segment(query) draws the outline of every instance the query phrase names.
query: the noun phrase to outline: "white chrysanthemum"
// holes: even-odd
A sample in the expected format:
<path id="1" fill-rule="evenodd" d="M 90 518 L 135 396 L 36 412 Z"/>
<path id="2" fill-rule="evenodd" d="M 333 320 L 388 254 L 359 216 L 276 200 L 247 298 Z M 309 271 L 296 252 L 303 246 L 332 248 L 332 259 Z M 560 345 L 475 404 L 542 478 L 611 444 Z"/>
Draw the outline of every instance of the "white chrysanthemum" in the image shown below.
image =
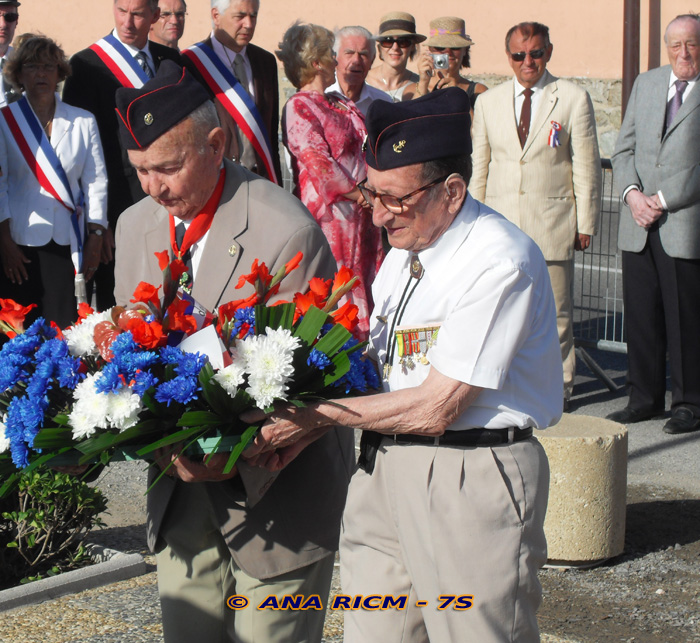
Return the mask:
<path id="1" fill-rule="evenodd" d="M 65 330 L 63 333 L 70 352 L 75 357 L 80 357 L 90 355 L 96 355 L 98 351 L 94 341 L 94 328 L 99 322 L 112 320 L 110 311 L 106 311 L 102 313 L 94 313 L 85 318 L 81 323 Z"/>
<path id="2" fill-rule="evenodd" d="M 0 417 L 0 454 L 10 449 L 10 441 L 8 437 L 7 439 L 6 432 L 6 426 L 4 423 L 4 417 Z"/>
<path id="3" fill-rule="evenodd" d="M 107 419 L 108 404 L 106 395 L 98 392 L 95 387 L 95 380 L 98 374 L 89 374 L 84 380 L 77 385 L 74 394 L 75 403 L 69 415 L 69 422 L 73 430 L 73 435 L 76 440 L 93 434 L 97 428 L 106 428 L 110 425 Z"/>
<path id="4" fill-rule="evenodd" d="M 299 344 L 298 338 L 291 338 L 293 343 L 289 341 L 289 336 L 275 334 L 271 336 L 258 336 L 256 344 L 247 357 L 248 365 L 247 369 L 252 379 L 273 382 L 285 383 L 289 377 L 293 375 L 292 357 L 294 348 Z"/>
<path id="5" fill-rule="evenodd" d="M 293 336 L 290 330 L 282 328 L 274 329 L 267 327 L 265 332 L 264 339 L 270 343 L 277 346 L 279 350 L 291 355 L 296 348 L 300 346 L 300 340 L 296 337 Z"/>
<path id="6" fill-rule="evenodd" d="M 260 409 L 264 409 L 272 404 L 275 399 L 286 399 L 286 394 L 287 386 L 278 381 L 251 378 L 247 391 L 253 398 Z"/>
<path id="7" fill-rule="evenodd" d="M 231 397 L 235 397 L 239 386 L 244 383 L 245 365 L 242 359 L 240 359 L 218 371 L 213 377 L 216 382 L 220 384 Z"/>
<path id="8" fill-rule="evenodd" d="M 128 387 L 124 386 L 118 392 L 107 394 L 108 404 L 107 419 L 112 427 L 122 431 L 134 425 L 138 422 L 140 412 L 143 408 L 141 398 Z"/>
<path id="9" fill-rule="evenodd" d="M 70 413 L 69 420 L 72 430 L 72 435 L 75 440 L 80 440 L 91 436 L 97 431 L 92 417 L 88 414 L 83 413 L 76 405 Z"/>

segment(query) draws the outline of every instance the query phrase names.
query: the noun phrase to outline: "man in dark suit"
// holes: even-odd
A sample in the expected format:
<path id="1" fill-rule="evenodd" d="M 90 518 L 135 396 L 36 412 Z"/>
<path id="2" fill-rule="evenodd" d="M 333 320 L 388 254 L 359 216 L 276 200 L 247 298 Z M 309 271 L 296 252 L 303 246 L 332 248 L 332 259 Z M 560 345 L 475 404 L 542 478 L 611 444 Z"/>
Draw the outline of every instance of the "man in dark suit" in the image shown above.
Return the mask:
<path id="1" fill-rule="evenodd" d="M 697 85 L 700 74 L 700 17 L 694 13 L 676 17 L 668 26 L 664 37 L 670 64 L 640 75 L 635 82 L 612 160 L 616 181 L 623 191 L 623 205 L 620 217 L 618 244 L 623 253 L 623 277 L 626 339 L 628 348 L 628 380 L 629 398 L 626 408 L 608 415 L 609 419 L 627 424 L 648 419 L 664 412 L 666 381 L 666 352 L 670 358 L 672 396 L 671 417 L 664 426 L 665 433 L 684 433 L 700 429 L 700 275 L 700 93 Z"/>
<path id="2" fill-rule="evenodd" d="M 128 207 L 144 197 L 136 175 L 119 143 L 117 132 L 117 118 L 115 114 L 115 91 L 125 84 L 93 46 L 77 53 L 70 60 L 72 73 L 65 82 L 62 99 L 67 103 L 88 110 L 95 115 L 104 152 L 108 179 L 108 213 L 109 227 L 106 233 L 107 238 L 103 244 L 103 263 L 95 277 L 98 309 L 103 310 L 114 304 L 114 266 L 112 252 L 114 245 L 113 232 L 119 215 Z M 154 75 L 162 60 L 169 59 L 181 63 L 178 51 L 148 41 L 150 27 L 159 17 L 158 0 L 113 0 L 115 28 L 110 36 L 116 38 L 130 55 L 137 60 L 144 59 L 138 64 L 148 77 Z M 126 62 L 118 60 L 113 64 L 124 67 Z"/>
<path id="3" fill-rule="evenodd" d="M 315 643 L 321 640 L 325 610 L 255 609 L 269 595 L 318 595 L 326 605 L 348 482 L 354 463 L 353 433 L 335 428 L 305 449 L 278 477 L 239 461 L 231 475 L 221 473 L 228 456 L 219 453 L 204 464 L 181 456 L 148 494 L 148 541 L 157 558 L 165 643 L 260 641 L 271 643 Z M 192 253 L 192 296 L 207 309 L 253 294 L 252 283 L 237 289 L 238 278 L 248 272 L 254 259 L 263 260 L 273 273 L 302 251 L 302 263 L 283 282 L 275 298 L 289 300 L 315 276 L 331 277 L 336 264 L 323 232 L 300 202 L 279 187 L 223 157 L 225 137 L 207 93 L 188 72 L 166 61 L 156 77 L 140 90 L 122 89 L 117 94 L 121 137 L 148 197 L 126 210 L 117 227 L 115 296 L 119 304 L 127 304 L 141 279 L 158 285 L 163 277 L 154 253 L 171 247 L 170 222 L 190 228 L 177 250 Z M 214 213 L 208 230 L 200 223 L 212 209 Z M 239 611 L 242 599 L 251 603 Z"/>
<path id="4" fill-rule="evenodd" d="M 255 31 L 259 9 L 259 0 L 211 0 L 212 32 L 202 43 L 210 48 L 224 67 L 231 72 L 253 100 L 270 145 L 271 163 L 275 173 L 277 182 L 281 184 L 281 172 L 278 141 L 279 119 L 279 94 L 276 58 L 273 54 L 251 43 Z M 219 100 L 215 101 L 222 127 L 226 135 L 225 157 L 240 163 L 255 173 L 271 179 L 263 159 L 237 125 L 232 114 Z M 183 62 L 208 88 L 213 99 L 214 93 L 210 85 L 202 79 L 202 75 L 190 58 L 184 57 Z"/>

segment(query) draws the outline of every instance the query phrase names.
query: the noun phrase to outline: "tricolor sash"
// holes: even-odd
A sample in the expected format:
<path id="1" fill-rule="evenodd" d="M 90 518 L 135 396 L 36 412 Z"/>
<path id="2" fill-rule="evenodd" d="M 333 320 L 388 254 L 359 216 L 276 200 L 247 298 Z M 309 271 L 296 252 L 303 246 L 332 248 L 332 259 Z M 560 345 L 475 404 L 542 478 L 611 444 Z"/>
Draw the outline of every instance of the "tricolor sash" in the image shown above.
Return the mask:
<path id="1" fill-rule="evenodd" d="M 145 72 L 134 57 L 127 49 L 112 33 L 90 46 L 90 49 L 96 53 L 102 61 L 114 75 L 122 86 L 132 88 L 141 88 L 149 79 Z"/>
<path id="2" fill-rule="evenodd" d="M 193 62 L 206 83 L 249 141 L 258 155 L 264 162 L 268 177 L 275 183 L 277 179 L 272 161 L 271 146 L 268 133 L 261 116 L 252 98 L 236 79 L 231 70 L 226 67 L 215 52 L 204 41 L 180 52 Z"/>
<path id="3" fill-rule="evenodd" d="M 25 161 L 41 187 L 54 198 L 71 214 L 71 255 L 76 275 L 76 285 L 82 282 L 84 292 L 84 283 L 81 271 L 85 230 L 85 223 L 82 213 L 82 204 L 74 198 L 66 173 L 41 124 L 31 108 L 25 95 L 19 100 L 1 109 L 0 125 L 16 143 Z M 76 296 L 80 297 L 80 293 L 76 290 Z"/>

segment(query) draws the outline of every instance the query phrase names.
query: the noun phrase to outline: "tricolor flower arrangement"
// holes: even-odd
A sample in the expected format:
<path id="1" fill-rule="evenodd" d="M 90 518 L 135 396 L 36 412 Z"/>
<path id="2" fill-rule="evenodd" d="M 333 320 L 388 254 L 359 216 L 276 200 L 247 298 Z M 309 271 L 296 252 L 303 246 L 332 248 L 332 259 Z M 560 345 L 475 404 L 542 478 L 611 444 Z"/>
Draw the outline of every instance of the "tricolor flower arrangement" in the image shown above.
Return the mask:
<path id="1" fill-rule="evenodd" d="M 162 297 L 159 288 L 143 282 L 137 288 L 129 308 L 115 307 L 100 314 L 81 304 L 79 322 L 63 331 L 39 318 L 25 332 L 21 324 L 31 307 L 22 308 L 10 300 L 0 300 L 0 330 L 12 338 L 0 348 L 0 483 L 0 497 L 13 485 L 17 471 L 46 464 L 106 463 L 125 454 L 148 459 L 156 449 L 172 445 L 181 453 L 231 452 L 225 470 L 229 472 L 259 426 L 245 426 L 238 417 L 252 407 L 269 410 L 280 399 L 303 406 L 305 400 L 376 389 L 380 384 L 372 363 L 362 358 L 362 346 L 351 336 L 357 320 L 357 308 L 351 303 L 336 307 L 358 279 L 342 267 L 333 280 L 311 279 L 308 292 L 296 294 L 292 302 L 268 302 L 279 290 L 280 282 L 301 263 L 301 252 L 275 275 L 271 275 L 264 263 L 254 262 L 250 273 L 239 278 L 238 289 L 248 282 L 256 288 L 253 296 L 222 305 L 213 314 L 203 310 L 177 286 L 184 265 L 178 260 L 169 262 L 166 252 L 157 254 L 164 277 Z"/>

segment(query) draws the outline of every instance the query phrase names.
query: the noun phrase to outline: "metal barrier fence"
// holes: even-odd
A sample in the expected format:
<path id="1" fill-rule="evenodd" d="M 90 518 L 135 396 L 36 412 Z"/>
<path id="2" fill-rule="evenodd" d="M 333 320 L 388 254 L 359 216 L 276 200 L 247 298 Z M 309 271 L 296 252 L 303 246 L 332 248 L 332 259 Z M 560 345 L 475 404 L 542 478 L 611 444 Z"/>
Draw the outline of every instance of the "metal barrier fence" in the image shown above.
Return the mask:
<path id="1" fill-rule="evenodd" d="M 592 240 L 589 249 L 576 255 L 574 294 L 574 335 L 578 355 L 612 391 L 616 386 L 586 352 L 584 348 L 596 348 L 609 351 L 627 353 L 624 335 L 624 313 L 623 309 L 621 255 L 617 247 L 618 226 L 621 197 L 615 184 L 610 159 L 601 159 L 603 185 L 599 232 Z"/>

